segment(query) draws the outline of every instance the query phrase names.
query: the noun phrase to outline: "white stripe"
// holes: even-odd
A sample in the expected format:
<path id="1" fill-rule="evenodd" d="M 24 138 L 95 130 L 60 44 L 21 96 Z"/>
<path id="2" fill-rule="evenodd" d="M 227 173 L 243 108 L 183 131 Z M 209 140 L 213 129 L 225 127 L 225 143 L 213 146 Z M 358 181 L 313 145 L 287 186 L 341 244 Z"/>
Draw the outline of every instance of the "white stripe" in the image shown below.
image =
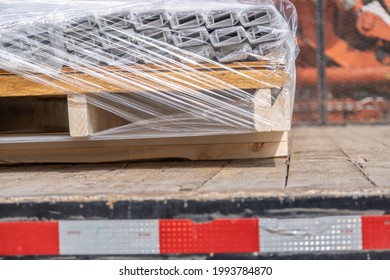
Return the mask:
<path id="1" fill-rule="evenodd" d="M 59 221 L 59 229 L 60 255 L 90 255 L 123 254 L 159 254 L 159 224 L 158 220 L 100 220 L 96 221 Z"/>
<path id="2" fill-rule="evenodd" d="M 329 216 L 327 217 L 312 218 L 280 219 L 273 219 L 261 218 L 259 222 L 260 246 L 260 252 L 309 252 L 340 251 L 351 251 L 362 250 L 361 216 Z"/>

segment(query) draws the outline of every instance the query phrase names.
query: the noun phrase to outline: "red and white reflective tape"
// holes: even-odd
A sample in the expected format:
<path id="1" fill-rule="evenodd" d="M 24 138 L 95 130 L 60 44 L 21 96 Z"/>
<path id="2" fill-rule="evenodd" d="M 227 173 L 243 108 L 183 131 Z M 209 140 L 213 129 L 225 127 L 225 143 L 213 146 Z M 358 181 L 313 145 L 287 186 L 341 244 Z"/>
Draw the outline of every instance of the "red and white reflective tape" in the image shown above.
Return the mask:
<path id="1" fill-rule="evenodd" d="M 245 218 L 217 219 L 210 222 L 197 223 L 187 219 L 137 220 L 120 220 L 44 221 L 24 221 L 0 222 L 0 255 L 5 256 L 28 255 L 88 255 L 159 254 L 199 254 L 222 253 L 268 253 L 287 252 L 298 253 L 377 250 L 390 250 L 390 214 L 380 216 L 331 216 L 315 218 L 276 219 L 262 218 Z"/>

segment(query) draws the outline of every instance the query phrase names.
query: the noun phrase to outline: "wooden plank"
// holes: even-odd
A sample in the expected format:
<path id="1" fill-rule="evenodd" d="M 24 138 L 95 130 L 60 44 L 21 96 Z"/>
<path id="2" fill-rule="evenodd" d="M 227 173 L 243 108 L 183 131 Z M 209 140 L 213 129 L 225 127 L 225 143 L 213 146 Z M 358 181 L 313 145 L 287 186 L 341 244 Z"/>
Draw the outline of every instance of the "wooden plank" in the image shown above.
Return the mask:
<path id="1" fill-rule="evenodd" d="M 72 137 L 83 137 L 88 136 L 92 134 L 92 128 L 90 124 L 90 118 L 87 104 L 87 100 L 85 95 L 77 94 L 67 95 L 68 112 L 69 124 L 69 132 Z"/>
<path id="2" fill-rule="evenodd" d="M 288 90 L 282 89 L 280 94 L 276 97 L 273 97 L 271 93 L 271 89 L 258 89 L 254 95 L 253 116 L 254 114 L 254 126 L 255 130 L 260 131 L 268 131 L 272 130 L 283 131 L 290 130 L 291 123 L 290 100 L 291 97 Z"/>
<path id="3" fill-rule="evenodd" d="M 286 159 L 280 158 L 276 158 L 274 159 L 253 159 L 232 161 L 213 177 L 198 188 L 198 192 L 256 192 L 262 190 L 272 190 L 276 189 L 280 190 L 284 189 L 286 178 L 287 165 L 286 164 Z"/>
<path id="4" fill-rule="evenodd" d="M 180 162 L 149 162 L 145 163 L 129 163 L 103 164 L 93 165 L 89 164 L 67 165 L 46 165 L 24 166 L 0 166 L 0 174 L 2 181 L 0 188 L 0 197 L 5 198 L 14 198 L 27 196 L 32 197 L 66 196 L 71 197 L 78 195 L 80 200 L 87 198 L 80 196 L 116 194 L 117 195 L 132 192 L 134 186 L 149 178 L 153 178 L 158 174 L 178 164 Z M 149 191 L 154 193 L 156 189 Z"/>
<path id="5" fill-rule="evenodd" d="M 93 76 L 83 73 L 65 73 L 57 78 L 52 78 L 39 74 L 35 74 L 36 78 L 41 79 L 45 84 L 38 83 L 20 76 L 10 75 L 0 75 L 0 97 L 9 96 L 28 96 L 61 95 L 75 93 L 120 92 L 153 91 L 183 91 L 194 90 L 201 91 L 205 90 L 242 89 L 270 88 L 278 88 L 283 86 L 287 83 L 288 77 L 285 72 L 278 70 L 242 70 L 238 71 L 220 70 L 213 71 L 169 72 L 153 72 L 149 73 L 139 72 L 113 72 L 99 73 L 95 72 Z"/>
<path id="6" fill-rule="evenodd" d="M 71 140 L 63 142 L 52 142 L 48 141 L 44 142 L 20 143 L 20 138 L 17 138 L 19 143 L 0 144 L 0 163 L 22 163 L 55 162 L 59 163 L 70 162 L 107 162 L 137 160 L 164 158 L 184 158 L 194 160 L 211 160 L 245 158 L 262 158 L 287 156 L 287 133 L 281 132 L 262 132 L 258 133 L 235 135 L 192 137 L 157 139 L 119 140 L 95 141 L 75 141 Z"/>
<path id="7" fill-rule="evenodd" d="M 219 161 L 215 162 L 205 161 L 195 163 L 193 162 L 184 161 L 161 172 L 153 176 L 147 178 L 133 187 L 131 191 L 138 192 L 155 192 L 160 193 L 187 192 L 196 191 L 204 184 L 221 171 L 228 163 L 227 161 Z"/>
<path id="8" fill-rule="evenodd" d="M 160 162 L 101 164 L 54 165 L 26 166 L 0 166 L 0 172 L 3 182 L 0 188 L 0 202 L 12 202 L 26 200 L 43 201 L 70 200 L 82 202 L 94 199 L 108 199 L 113 201 L 127 197 L 148 199 L 175 198 L 185 197 L 193 199 L 208 196 L 212 198 L 225 198 L 243 191 L 249 196 L 264 189 L 262 183 L 266 177 L 268 185 L 274 180 L 275 187 L 286 178 L 284 173 L 274 173 L 273 179 L 270 170 L 273 164 L 269 160 L 259 161 L 238 160 L 236 161 L 210 161 L 196 162 L 188 161 Z M 278 160 L 277 163 L 281 168 L 285 168 L 284 160 Z M 228 175 L 233 169 L 237 169 L 236 173 Z M 221 185 L 223 178 L 228 179 L 225 183 Z M 230 168 L 229 172 L 224 172 L 224 168 Z M 253 181 L 245 178 L 253 178 L 259 177 Z"/>
<path id="9" fill-rule="evenodd" d="M 341 127 L 328 128 L 324 130 L 330 139 L 331 138 L 338 147 L 345 153 L 349 160 L 375 187 L 390 187 L 390 146 L 385 143 L 388 142 L 389 133 L 374 126 L 351 126 L 346 129 Z"/>
<path id="10" fill-rule="evenodd" d="M 292 142 L 292 151 L 289 170 L 287 189 L 298 188 L 304 188 L 317 189 L 321 188 L 328 189 L 343 189 L 351 188 L 355 189 L 362 188 L 372 188 L 373 186 L 363 175 L 336 144 L 333 141 L 324 128 L 320 127 L 297 127 L 293 129 Z M 348 130 L 346 130 L 345 134 L 348 134 Z"/>
<path id="11" fill-rule="evenodd" d="M 94 71 L 101 72 L 108 70 L 116 72 L 124 72 L 124 69 L 132 69 L 135 71 L 151 72 L 156 71 L 163 71 L 167 72 L 176 71 L 181 71 L 191 69 L 195 70 L 204 71 L 226 69 L 242 70 L 243 69 L 273 69 L 280 68 L 281 65 L 270 64 L 270 61 L 264 60 L 258 61 L 249 61 L 237 62 L 222 64 L 217 62 L 211 63 L 199 63 L 183 64 L 185 63 L 177 64 L 137 64 L 124 66 L 121 68 L 114 66 L 93 66 Z M 74 69 L 66 66 L 62 67 L 62 73 L 80 73 L 80 71 Z M 0 68 L 0 75 L 14 75 L 14 74 Z"/>

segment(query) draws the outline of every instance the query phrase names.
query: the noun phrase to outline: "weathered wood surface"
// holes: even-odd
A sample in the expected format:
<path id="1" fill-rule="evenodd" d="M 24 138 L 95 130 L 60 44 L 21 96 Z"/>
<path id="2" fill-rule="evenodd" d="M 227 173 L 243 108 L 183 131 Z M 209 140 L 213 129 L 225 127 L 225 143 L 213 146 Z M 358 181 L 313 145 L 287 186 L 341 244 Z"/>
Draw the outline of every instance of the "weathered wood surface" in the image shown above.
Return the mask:
<path id="1" fill-rule="evenodd" d="M 381 195 L 390 196 L 390 126 L 348 126 L 346 127 L 295 127 L 292 131 L 292 150 L 290 160 L 286 158 L 195 162 L 185 161 L 169 161 L 133 163 L 104 164 L 0 166 L 0 202 L 7 203 L 22 201 L 81 201 L 130 199 L 135 200 L 143 199 L 162 200 L 175 198 L 180 199 L 203 199 L 208 200 L 247 197 L 291 197 L 314 196 L 332 197 Z"/>

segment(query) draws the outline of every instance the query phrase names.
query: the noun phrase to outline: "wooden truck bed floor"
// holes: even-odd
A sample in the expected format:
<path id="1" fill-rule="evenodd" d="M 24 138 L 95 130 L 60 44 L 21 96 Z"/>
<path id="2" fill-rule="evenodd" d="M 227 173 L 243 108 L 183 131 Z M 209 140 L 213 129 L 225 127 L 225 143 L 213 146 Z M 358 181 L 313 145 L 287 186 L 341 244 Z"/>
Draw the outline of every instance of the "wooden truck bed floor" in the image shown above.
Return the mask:
<path id="1" fill-rule="evenodd" d="M 148 201 L 187 200 L 204 201 L 227 200 L 246 198 L 264 199 L 269 198 L 289 199 L 301 197 L 320 197 L 325 198 L 378 196 L 385 197 L 390 196 L 390 126 L 386 125 L 367 126 L 353 126 L 321 127 L 293 127 L 291 134 L 290 157 L 273 159 L 216 161 L 166 161 L 105 164 L 67 164 L 0 166 L 0 205 L 26 203 L 51 203 L 72 202 L 83 203 L 103 201 L 106 207 L 111 208 L 118 201 Z"/>

